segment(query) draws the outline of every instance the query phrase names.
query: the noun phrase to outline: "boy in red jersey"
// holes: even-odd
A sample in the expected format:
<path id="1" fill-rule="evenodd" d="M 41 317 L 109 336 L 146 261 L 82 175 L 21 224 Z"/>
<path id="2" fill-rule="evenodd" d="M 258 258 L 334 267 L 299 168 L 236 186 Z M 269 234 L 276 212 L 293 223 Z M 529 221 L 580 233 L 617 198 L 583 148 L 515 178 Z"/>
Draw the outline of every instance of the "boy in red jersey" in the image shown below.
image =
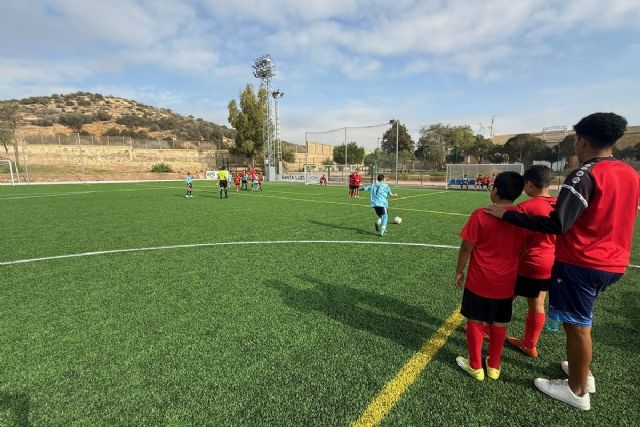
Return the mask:
<path id="1" fill-rule="evenodd" d="M 233 177 L 235 190 L 237 192 L 239 192 L 240 189 L 241 175 L 240 173 L 235 173 Z"/>
<path id="2" fill-rule="evenodd" d="M 320 178 L 320 186 L 323 186 L 323 184 L 326 188 L 327 182 L 327 177 L 324 173 Z"/>
<path id="3" fill-rule="evenodd" d="M 348 183 L 349 187 L 349 191 L 348 195 L 350 199 L 351 198 L 354 196 L 356 188 L 354 183 L 355 181 L 354 176 L 355 172 L 351 172 L 349 176 Z"/>
<path id="4" fill-rule="evenodd" d="M 354 173 L 353 177 L 354 193 L 355 198 L 359 199 L 359 194 L 361 182 L 361 175 L 360 175 L 358 170 L 357 169 Z"/>
<path id="5" fill-rule="evenodd" d="M 527 355 L 534 358 L 538 356 L 537 343 L 545 322 L 545 300 L 551 276 L 551 270 L 555 256 L 555 235 L 540 233 L 533 233 L 527 241 L 524 253 L 520 261 L 514 295 L 528 298 L 528 311 L 525 323 L 524 337 L 521 339 L 507 336 L 507 341 Z M 556 199 L 549 194 L 549 186 L 552 180 L 552 172 L 549 167 L 542 165 L 534 165 L 525 171 L 523 176 L 525 181 L 524 192 L 531 198 L 518 205 L 519 210 L 529 215 L 537 215 L 548 216 L 555 206 Z"/>
<path id="6" fill-rule="evenodd" d="M 595 392 L 595 380 L 589 369 L 592 357 L 592 341 L 591 337 L 593 305 L 599 294 L 622 277 L 629 263 L 634 224 L 640 198 L 640 180 L 637 172 L 628 165 L 612 158 L 613 146 L 624 133 L 627 125 L 626 119 L 613 113 L 595 113 L 581 119 L 574 127 L 576 134 L 573 147 L 582 165 L 567 177 L 558 196 L 555 209 L 547 216 L 530 216 L 507 211 L 497 206 L 487 207 L 487 212 L 512 224 L 541 232 L 557 234 L 555 260 L 549 290 L 549 318 L 562 322 L 566 335 L 566 360 L 560 364 L 569 379 L 551 380 L 536 378 L 534 383 L 538 389 L 551 397 L 583 410 L 590 410 L 590 393 Z"/>
<path id="7" fill-rule="evenodd" d="M 461 308 L 461 314 L 467 318 L 466 333 L 469 358 L 457 357 L 456 361 L 459 366 L 477 380 L 485 379 L 482 364 L 483 323 L 489 325 L 489 356 L 485 361 L 488 376 L 493 379 L 498 379 L 500 372 L 500 362 L 506 334 L 506 324 L 511 320 L 512 310 L 512 301 L 517 273 L 518 262 L 525 240 L 530 233 L 517 227 L 502 223 L 479 208 L 473 212 L 460 234 L 462 239 L 456 268 L 455 285 L 459 288 L 464 286 Z M 515 210 L 513 203 L 521 194 L 524 187 L 524 179 L 520 174 L 510 171 L 500 173 L 496 178 L 495 186 L 490 195 L 492 201 L 506 210 Z M 463 270 L 468 262 L 466 284 Z"/>

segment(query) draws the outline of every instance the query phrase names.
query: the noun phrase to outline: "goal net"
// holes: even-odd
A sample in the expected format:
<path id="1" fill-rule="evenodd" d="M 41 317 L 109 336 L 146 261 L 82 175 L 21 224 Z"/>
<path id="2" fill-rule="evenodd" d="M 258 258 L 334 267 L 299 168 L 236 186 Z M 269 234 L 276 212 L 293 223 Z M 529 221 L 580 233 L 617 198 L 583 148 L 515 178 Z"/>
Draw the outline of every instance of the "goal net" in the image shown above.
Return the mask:
<path id="1" fill-rule="evenodd" d="M 319 184 L 322 176 L 324 175 L 328 182 L 335 182 L 339 183 L 344 181 L 345 173 L 347 176 L 352 172 L 362 169 L 361 165 L 355 164 L 346 166 L 342 165 L 309 164 L 303 165 L 304 181 L 305 185 L 314 184 Z"/>
<path id="2" fill-rule="evenodd" d="M 19 182 L 19 177 L 17 172 L 17 168 L 14 162 L 10 160 L 6 159 L 0 159 L 0 183 L 10 183 L 12 186 Z"/>
<path id="3" fill-rule="evenodd" d="M 525 171 L 523 165 L 519 163 L 513 164 L 446 164 L 446 188 L 461 188 L 465 186 L 472 188 L 476 187 L 476 181 L 479 176 L 491 178 L 500 173 L 506 171 L 514 171 L 521 174 Z"/>

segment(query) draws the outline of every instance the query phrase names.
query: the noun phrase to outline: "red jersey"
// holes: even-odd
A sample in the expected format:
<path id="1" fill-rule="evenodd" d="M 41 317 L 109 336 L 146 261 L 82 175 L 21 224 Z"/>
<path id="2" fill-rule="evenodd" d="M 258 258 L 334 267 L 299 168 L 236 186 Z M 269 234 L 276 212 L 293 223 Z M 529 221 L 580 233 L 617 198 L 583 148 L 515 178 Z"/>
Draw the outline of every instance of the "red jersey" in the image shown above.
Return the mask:
<path id="1" fill-rule="evenodd" d="M 479 208 L 472 213 L 460 234 L 461 238 L 474 245 L 468 267 L 465 287 L 474 293 L 483 297 L 494 299 L 504 299 L 513 297 L 518 268 L 518 261 L 524 245 L 525 239 L 531 234 L 527 230 L 513 226 L 484 212 L 484 208 Z M 506 208 L 508 210 L 517 210 L 516 206 Z"/>
<path id="2" fill-rule="evenodd" d="M 353 181 L 355 186 L 359 186 L 361 182 L 361 177 L 358 173 L 354 174 Z"/>
<path id="3" fill-rule="evenodd" d="M 537 231 L 558 234 L 555 255 L 557 261 L 581 267 L 612 273 L 624 273 L 629 262 L 634 224 L 637 214 L 640 197 L 640 179 L 637 172 L 627 164 L 608 158 L 594 158 L 585 163 L 567 177 L 558 196 L 555 210 L 548 216 L 529 216 L 514 212 L 506 212 L 503 218 L 510 223 Z"/>
<path id="4" fill-rule="evenodd" d="M 558 261 L 583 267 L 614 273 L 624 273 L 629 263 L 634 224 L 637 213 L 640 194 L 640 180 L 637 172 L 624 162 L 608 159 L 589 161 L 569 176 L 562 187 L 562 191 L 570 190 L 584 182 L 593 181 L 590 193 L 582 196 L 582 200 L 586 203 L 585 209 L 568 231 L 558 237 L 556 255 Z M 579 193 L 582 188 L 577 188 Z"/>
<path id="5" fill-rule="evenodd" d="M 258 175 L 258 182 L 261 183 L 262 183 L 263 179 L 263 176 L 262 175 Z"/>
<path id="6" fill-rule="evenodd" d="M 241 179 L 241 176 L 239 174 L 235 174 L 237 175 L 234 175 L 233 180 L 234 178 L 234 184 L 239 184 Z"/>
<path id="7" fill-rule="evenodd" d="M 354 175 L 352 172 L 349 177 L 349 184 L 350 186 L 354 186 L 355 184 Z"/>
<path id="8" fill-rule="evenodd" d="M 253 168 L 251 168 L 249 172 L 249 174 L 252 181 L 253 179 L 254 178 L 256 174 L 256 170 Z"/>
<path id="9" fill-rule="evenodd" d="M 536 232 L 529 237 L 526 243 L 525 251 L 518 267 L 518 275 L 529 278 L 536 279 L 547 279 L 551 277 L 551 271 L 555 256 L 555 252 L 556 236 L 552 234 L 547 234 Z M 529 215 L 538 216 L 547 216 L 554 210 L 555 206 L 556 198 L 537 196 L 523 202 L 517 206 L 520 211 Z"/>

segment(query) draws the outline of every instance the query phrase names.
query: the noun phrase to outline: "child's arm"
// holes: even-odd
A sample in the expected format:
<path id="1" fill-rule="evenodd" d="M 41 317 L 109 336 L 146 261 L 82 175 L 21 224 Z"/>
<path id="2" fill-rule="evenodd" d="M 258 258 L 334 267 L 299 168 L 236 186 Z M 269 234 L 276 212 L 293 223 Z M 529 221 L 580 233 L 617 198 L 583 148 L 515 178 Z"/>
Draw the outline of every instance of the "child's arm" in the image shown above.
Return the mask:
<path id="1" fill-rule="evenodd" d="M 459 251 L 456 269 L 455 280 L 455 286 L 460 289 L 463 285 L 464 279 L 464 271 L 466 266 L 469 261 L 474 245 L 466 240 L 462 240 Z"/>

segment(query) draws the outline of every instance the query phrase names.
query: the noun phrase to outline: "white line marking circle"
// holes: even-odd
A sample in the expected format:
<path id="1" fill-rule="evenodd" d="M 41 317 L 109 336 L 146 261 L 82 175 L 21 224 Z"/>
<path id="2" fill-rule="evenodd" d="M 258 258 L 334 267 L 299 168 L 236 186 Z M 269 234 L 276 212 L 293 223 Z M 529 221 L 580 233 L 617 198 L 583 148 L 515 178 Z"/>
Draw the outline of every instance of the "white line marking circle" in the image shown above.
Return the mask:
<path id="1" fill-rule="evenodd" d="M 174 249 L 205 247 L 243 245 L 295 244 L 347 244 L 403 246 L 454 249 L 458 249 L 458 246 L 435 244 L 408 242 L 388 242 L 366 241 L 315 240 L 282 240 L 280 241 L 244 241 L 226 242 L 206 243 L 177 245 L 150 247 L 123 249 L 96 251 L 71 254 L 33 258 L 0 262 L 0 266 L 20 264 L 51 260 L 92 256 L 121 253 L 151 251 Z"/>

